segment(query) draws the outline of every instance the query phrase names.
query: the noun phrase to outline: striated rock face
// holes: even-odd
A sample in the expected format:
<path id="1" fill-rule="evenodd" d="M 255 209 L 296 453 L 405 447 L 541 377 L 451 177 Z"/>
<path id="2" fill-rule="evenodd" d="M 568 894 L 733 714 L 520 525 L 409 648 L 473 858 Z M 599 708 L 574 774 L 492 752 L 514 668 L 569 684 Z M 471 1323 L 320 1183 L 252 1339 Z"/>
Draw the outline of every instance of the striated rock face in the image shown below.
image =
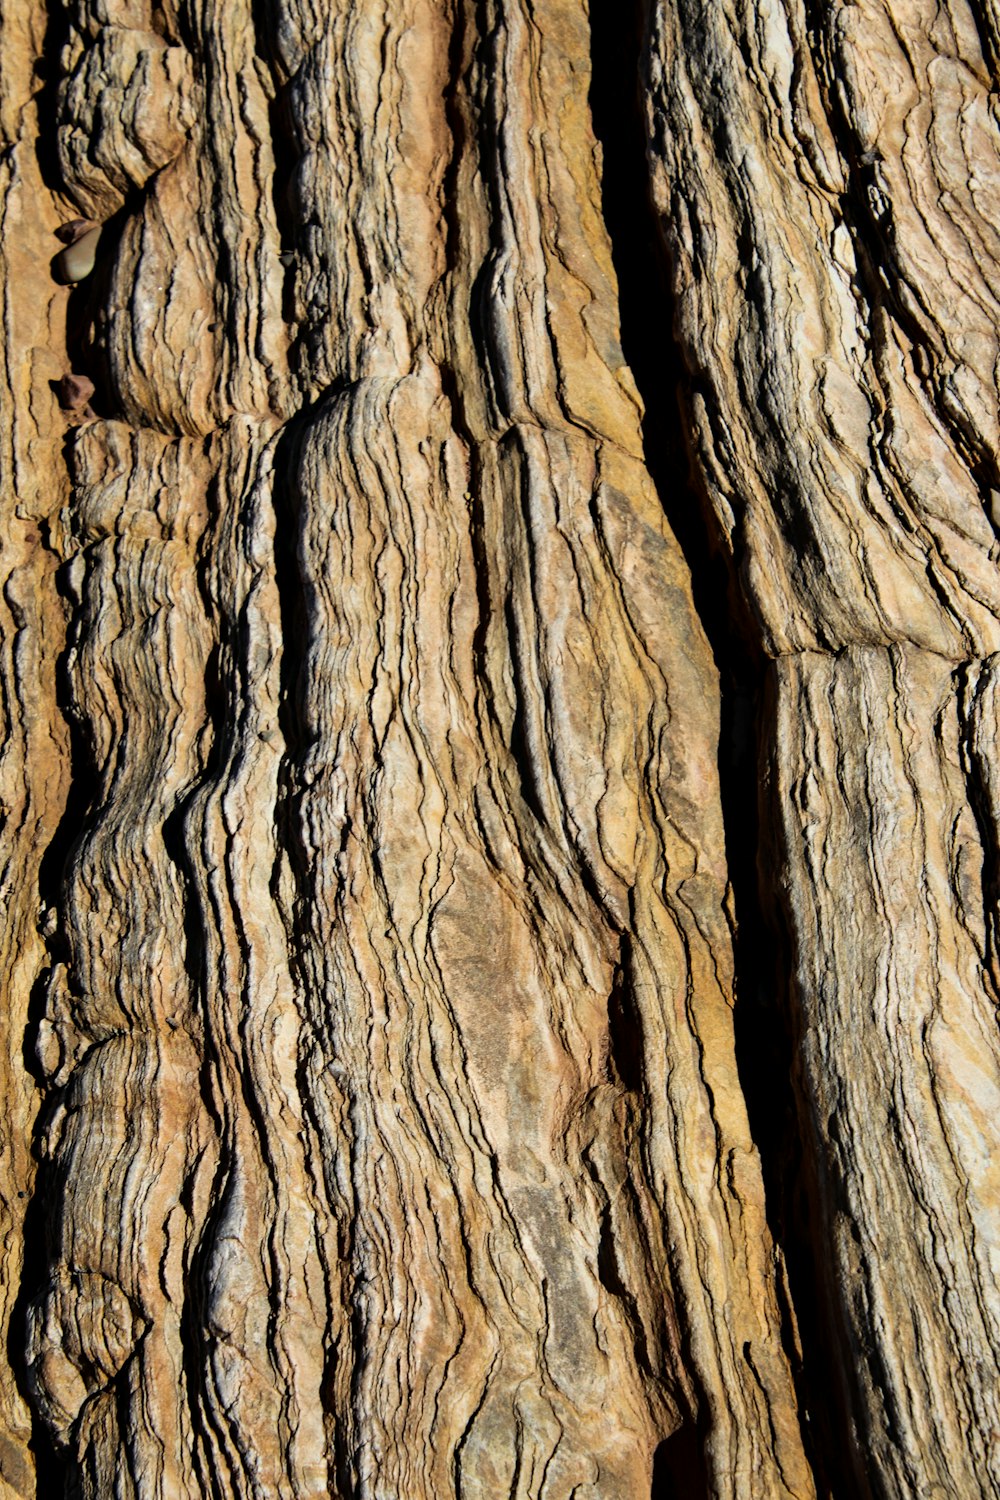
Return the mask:
<path id="1" fill-rule="evenodd" d="M 5 990 L 0 1086 L 0 1496 L 525 1500 L 1000 1495 L 1000 1037 L 997 1026 L 1000 587 L 997 14 L 981 3 L 741 4 L 659 0 L 621 15 L 605 0 L 226 1 L 0 0 L 0 280 L 5 346 L 0 503 L 0 832 Z"/>
<path id="2" fill-rule="evenodd" d="M 735 564 L 769 667 L 760 729 L 766 892 L 780 906 L 788 940 L 788 1022 L 794 1039 L 799 1118 L 813 1219 L 809 1232 L 849 1455 L 842 1481 L 856 1494 L 961 1496 L 1000 1493 L 1000 1033 L 997 1014 L 997 653 L 1000 643 L 1000 433 L 998 429 L 1000 150 L 996 116 L 998 13 L 992 5 L 888 0 L 812 7 L 809 21 L 796 7 L 703 6 L 680 0 L 653 8 L 645 77 L 654 195 L 672 260 L 678 334 L 687 368 L 690 435 L 717 536 Z"/>

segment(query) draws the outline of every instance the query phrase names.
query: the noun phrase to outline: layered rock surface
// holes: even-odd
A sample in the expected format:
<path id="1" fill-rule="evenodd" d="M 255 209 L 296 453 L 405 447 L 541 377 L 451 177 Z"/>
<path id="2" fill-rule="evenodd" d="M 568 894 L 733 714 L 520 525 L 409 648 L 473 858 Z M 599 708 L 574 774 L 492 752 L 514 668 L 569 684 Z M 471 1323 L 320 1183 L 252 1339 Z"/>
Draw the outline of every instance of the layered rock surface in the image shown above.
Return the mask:
<path id="1" fill-rule="evenodd" d="M 462 1498 L 999 1494 L 996 902 L 997 405 L 995 15 L 961 6 L 657 4 L 632 18 L 575 0 L 354 3 L 77 0 L 61 9 L 0 0 L 0 283 L 5 329 L 0 646 L 6 1000 L 0 1066 L 0 1495 Z M 56 228 L 97 223 L 92 270 L 65 286 Z M 756 704 L 759 771 L 734 781 L 735 739 L 735 702 Z M 794 1078 L 797 1120 L 776 1120 L 789 1084 L 767 1032 L 780 1034 Z M 648 305 L 649 328 L 622 327 L 626 298 Z M 761 794 L 760 875 L 746 798 Z M 669 260 L 630 257 L 658 233 Z"/>

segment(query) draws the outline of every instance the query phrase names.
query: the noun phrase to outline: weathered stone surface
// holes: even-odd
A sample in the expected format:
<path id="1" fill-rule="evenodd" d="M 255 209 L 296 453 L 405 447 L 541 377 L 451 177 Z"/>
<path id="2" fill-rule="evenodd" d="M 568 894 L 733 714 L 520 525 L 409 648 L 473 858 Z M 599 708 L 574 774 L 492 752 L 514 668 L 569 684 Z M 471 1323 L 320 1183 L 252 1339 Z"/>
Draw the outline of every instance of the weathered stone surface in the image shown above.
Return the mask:
<path id="1" fill-rule="evenodd" d="M 1000 1354 L 1000 1043 L 995 965 L 997 703 L 993 686 L 1000 633 L 1000 551 L 997 547 L 1000 157 L 996 118 L 996 13 L 987 5 L 886 0 L 809 9 L 663 2 L 654 8 L 646 57 L 647 113 L 654 190 L 675 279 L 677 335 L 690 377 L 686 402 L 691 438 L 719 542 L 736 564 L 771 665 L 760 721 L 765 892 L 782 907 L 790 947 L 788 1024 L 795 1041 L 800 1128 L 815 1220 L 808 1230 L 848 1456 L 841 1482 L 864 1495 L 1000 1494 L 1000 1435 L 996 1377 Z"/>
<path id="2" fill-rule="evenodd" d="M 575 0 L 354 3 L 77 0 L 61 9 L 0 0 L 0 284 L 5 332 L 0 639 L 4 1046 L 0 1053 L 0 1495 L 310 1497 L 787 1497 L 999 1493 L 996 960 L 997 343 L 993 19 L 955 5 L 763 6 L 650 5 L 641 66 L 601 58 L 602 11 Z M 656 465 L 651 429 L 678 423 L 673 394 L 640 390 L 626 354 L 606 193 L 620 167 L 614 110 L 647 127 L 653 211 L 638 195 L 621 236 L 664 235 L 671 285 L 649 277 L 651 311 L 673 302 L 701 519 L 684 472 Z M 760 1075 L 736 1038 L 769 1024 L 744 967 L 751 947 L 784 955 L 783 1023 L 794 1059 L 804 1228 L 781 1182 L 781 1142 L 750 1127 L 781 1077 Z M 761 899 L 775 929 L 732 887 L 748 827 L 721 786 L 735 629 L 760 672 Z M 727 559 L 735 590 L 713 600 L 693 536 L 702 526 Z M 55 231 L 82 215 L 100 225 L 69 267 Z M 609 118 L 595 125 L 594 68 L 612 79 Z"/>

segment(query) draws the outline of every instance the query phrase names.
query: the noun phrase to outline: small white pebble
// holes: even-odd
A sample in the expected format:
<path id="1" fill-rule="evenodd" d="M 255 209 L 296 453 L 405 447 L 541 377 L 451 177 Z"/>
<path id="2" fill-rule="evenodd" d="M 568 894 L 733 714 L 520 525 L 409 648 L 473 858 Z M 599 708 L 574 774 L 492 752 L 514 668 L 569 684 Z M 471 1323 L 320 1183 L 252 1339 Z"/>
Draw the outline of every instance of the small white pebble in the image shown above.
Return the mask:
<path id="1" fill-rule="evenodd" d="M 102 230 L 100 226 L 88 231 L 59 254 L 56 260 L 56 266 L 60 281 L 70 284 L 77 283 L 89 275 L 93 270 Z"/>

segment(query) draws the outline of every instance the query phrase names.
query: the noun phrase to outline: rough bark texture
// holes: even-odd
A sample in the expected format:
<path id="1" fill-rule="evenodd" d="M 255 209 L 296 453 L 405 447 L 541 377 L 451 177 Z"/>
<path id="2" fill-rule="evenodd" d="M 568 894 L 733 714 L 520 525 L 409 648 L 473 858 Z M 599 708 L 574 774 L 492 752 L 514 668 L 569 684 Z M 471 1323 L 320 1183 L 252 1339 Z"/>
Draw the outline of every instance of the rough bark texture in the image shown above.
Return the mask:
<path id="1" fill-rule="evenodd" d="M 1000 655 L 1000 156 L 996 123 L 1000 14 L 991 0 L 653 0 L 628 12 L 591 0 L 66 0 L 0 0 L 0 289 L 4 334 L 0 493 L 0 831 L 5 989 L 0 1076 L 0 1496 L 434 1500 L 1000 1496 L 1000 1036 L 997 1029 Z"/>

